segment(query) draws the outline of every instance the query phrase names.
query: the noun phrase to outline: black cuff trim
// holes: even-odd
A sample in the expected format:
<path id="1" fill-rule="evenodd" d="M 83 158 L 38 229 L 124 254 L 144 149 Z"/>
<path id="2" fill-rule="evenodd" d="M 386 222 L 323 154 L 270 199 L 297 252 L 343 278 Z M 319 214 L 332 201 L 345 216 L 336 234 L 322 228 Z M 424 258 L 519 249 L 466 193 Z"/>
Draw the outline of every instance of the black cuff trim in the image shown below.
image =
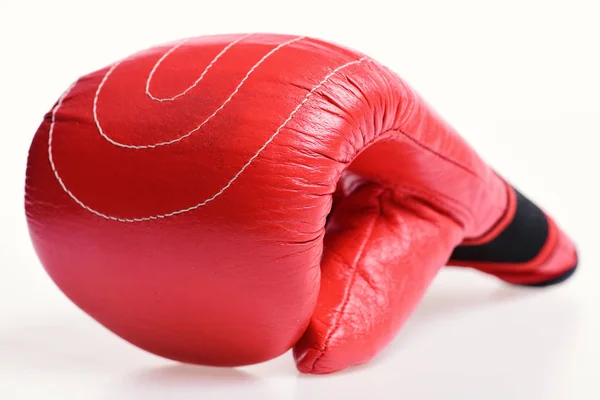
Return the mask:
<path id="1" fill-rule="evenodd" d="M 539 254 L 547 240 L 549 231 L 549 225 L 545 214 L 533 203 L 515 189 L 516 199 L 516 210 L 514 218 L 506 228 L 495 238 L 488 243 L 476 245 L 463 245 L 456 247 L 450 260 L 508 263 L 525 263 L 531 261 Z"/>

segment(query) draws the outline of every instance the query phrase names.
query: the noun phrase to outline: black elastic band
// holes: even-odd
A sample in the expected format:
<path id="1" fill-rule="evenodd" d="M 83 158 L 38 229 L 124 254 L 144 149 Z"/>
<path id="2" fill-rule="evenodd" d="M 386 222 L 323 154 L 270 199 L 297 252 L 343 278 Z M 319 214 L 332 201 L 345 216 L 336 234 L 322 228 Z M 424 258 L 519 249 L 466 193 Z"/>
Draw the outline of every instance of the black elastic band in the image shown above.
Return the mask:
<path id="1" fill-rule="evenodd" d="M 494 239 L 487 243 L 479 245 L 464 245 L 456 247 L 451 257 L 452 261 L 474 261 L 508 263 L 524 263 L 530 261 L 538 255 L 546 242 L 549 230 L 548 222 L 543 212 L 533 203 L 515 189 L 517 204 L 514 218 L 508 226 Z"/>

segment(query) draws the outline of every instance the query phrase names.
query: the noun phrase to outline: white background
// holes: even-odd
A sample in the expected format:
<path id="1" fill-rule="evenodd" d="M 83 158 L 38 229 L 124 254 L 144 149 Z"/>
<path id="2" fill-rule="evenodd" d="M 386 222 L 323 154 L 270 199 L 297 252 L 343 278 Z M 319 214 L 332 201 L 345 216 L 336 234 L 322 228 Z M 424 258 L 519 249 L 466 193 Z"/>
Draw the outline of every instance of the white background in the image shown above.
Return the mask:
<path id="1" fill-rule="evenodd" d="M 0 0 L 0 353 L 0 399 L 311 399 L 600 399 L 600 260 L 598 194 L 600 114 L 600 9 L 596 0 L 507 0 L 496 2 L 475 0 L 315 1 L 124 1 L 44 1 Z M 391 67 L 413 85 L 488 161 L 533 200 L 550 211 L 578 245 L 581 259 L 579 272 L 566 284 L 544 290 L 515 288 L 468 270 L 443 270 L 396 341 L 369 365 L 321 378 L 297 374 L 290 353 L 262 365 L 236 369 L 183 366 L 146 354 L 112 335 L 69 302 L 50 281 L 38 261 L 29 240 L 23 209 L 24 170 L 29 143 L 44 114 L 73 79 L 142 48 L 179 38 L 205 34 L 254 31 L 305 34 L 355 47 Z"/>

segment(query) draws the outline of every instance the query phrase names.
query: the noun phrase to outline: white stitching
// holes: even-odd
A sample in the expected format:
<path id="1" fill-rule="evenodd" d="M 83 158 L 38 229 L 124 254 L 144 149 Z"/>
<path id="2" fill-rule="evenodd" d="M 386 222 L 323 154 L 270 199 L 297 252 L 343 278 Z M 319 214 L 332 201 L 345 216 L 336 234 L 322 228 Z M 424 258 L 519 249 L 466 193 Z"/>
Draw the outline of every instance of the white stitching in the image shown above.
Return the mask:
<path id="1" fill-rule="evenodd" d="M 197 80 L 183 91 L 169 98 L 158 98 L 150 93 L 150 84 L 157 69 L 168 56 L 191 39 L 187 39 L 179 43 L 163 54 L 163 55 L 154 65 L 147 79 L 145 89 L 147 96 L 156 101 L 163 102 L 173 101 L 178 98 L 185 95 L 192 89 L 196 87 L 198 83 L 202 80 L 208 71 L 216 62 L 222 56 L 233 46 L 239 42 L 252 35 L 253 34 L 247 34 L 231 42 L 218 53 L 208 65 Z"/>
<path id="2" fill-rule="evenodd" d="M 56 115 L 64 100 L 76 84 L 71 85 L 63 94 L 52 111 L 51 125 L 49 131 L 48 148 L 50 164 L 56 178 L 63 190 L 80 206 L 86 210 L 100 217 L 110 220 L 122 222 L 141 222 L 165 218 L 195 210 L 213 201 L 229 188 L 233 183 L 251 164 L 259 155 L 274 139 L 284 128 L 298 111 L 309 99 L 312 95 L 338 72 L 350 66 L 358 64 L 366 60 L 371 61 L 366 56 L 357 60 L 349 62 L 337 67 L 327 75 L 314 87 L 309 91 L 305 97 L 294 109 L 286 119 L 271 136 L 228 182 L 228 183 L 212 196 L 201 202 L 193 206 L 164 214 L 160 214 L 153 216 L 138 218 L 119 218 L 102 213 L 88 206 L 74 195 L 65 185 L 58 172 L 55 165 L 52 153 L 52 143 L 56 119 Z"/>
<path id="3" fill-rule="evenodd" d="M 108 136 L 102 128 L 97 113 L 97 105 L 100 93 L 108 78 L 119 65 L 120 62 L 113 65 L 106 73 L 98 87 L 93 102 L 93 115 L 96 126 L 100 135 L 112 144 L 116 146 L 132 149 L 146 149 L 173 144 L 182 140 L 192 135 L 213 118 L 229 103 L 248 79 L 251 74 L 267 59 L 281 48 L 297 41 L 304 39 L 306 37 L 297 37 L 282 43 L 275 47 L 262 57 L 257 63 L 253 65 L 227 99 L 209 116 L 197 126 L 187 133 L 175 139 L 148 145 L 130 145 L 118 142 Z M 226 47 L 223 52 L 219 54 L 211 64 L 227 49 Z M 156 63 L 158 64 L 164 57 Z M 180 96 L 176 96 L 172 99 L 179 97 Z M 183 43 L 179 43 L 176 47 Z"/>
<path id="4" fill-rule="evenodd" d="M 52 112 L 51 123 L 49 131 L 48 146 L 48 152 L 50 165 L 55 177 L 63 190 L 80 206 L 86 210 L 96 215 L 106 219 L 124 222 L 139 222 L 134 219 L 124 219 L 111 216 L 102 213 L 88 206 L 80 200 L 68 189 L 57 171 L 54 161 L 52 149 L 53 133 L 56 120 L 56 113 L 61 106 L 64 100 L 76 84 L 78 82 L 75 82 L 62 94 Z M 151 216 L 149 219 L 153 219 Z"/>

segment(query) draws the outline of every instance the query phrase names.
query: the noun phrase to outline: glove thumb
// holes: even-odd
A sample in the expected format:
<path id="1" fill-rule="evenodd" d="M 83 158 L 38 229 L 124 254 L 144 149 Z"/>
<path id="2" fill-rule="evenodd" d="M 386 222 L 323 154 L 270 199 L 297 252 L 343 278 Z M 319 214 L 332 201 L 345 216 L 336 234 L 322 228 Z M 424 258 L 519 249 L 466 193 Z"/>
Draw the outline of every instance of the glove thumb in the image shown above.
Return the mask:
<path id="1" fill-rule="evenodd" d="M 299 371 L 310 373 L 331 373 L 369 360 L 392 339 L 416 306 L 439 269 L 447 262 L 452 251 L 462 238 L 462 228 L 449 217 L 420 200 L 373 183 L 363 183 L 343 196 L 339 196 L 328 220 L 324 242 L 324 251 L 321 263 L 321 285 L 317 304 L 307 329 L 294 348 L 294 355 Z"/>

